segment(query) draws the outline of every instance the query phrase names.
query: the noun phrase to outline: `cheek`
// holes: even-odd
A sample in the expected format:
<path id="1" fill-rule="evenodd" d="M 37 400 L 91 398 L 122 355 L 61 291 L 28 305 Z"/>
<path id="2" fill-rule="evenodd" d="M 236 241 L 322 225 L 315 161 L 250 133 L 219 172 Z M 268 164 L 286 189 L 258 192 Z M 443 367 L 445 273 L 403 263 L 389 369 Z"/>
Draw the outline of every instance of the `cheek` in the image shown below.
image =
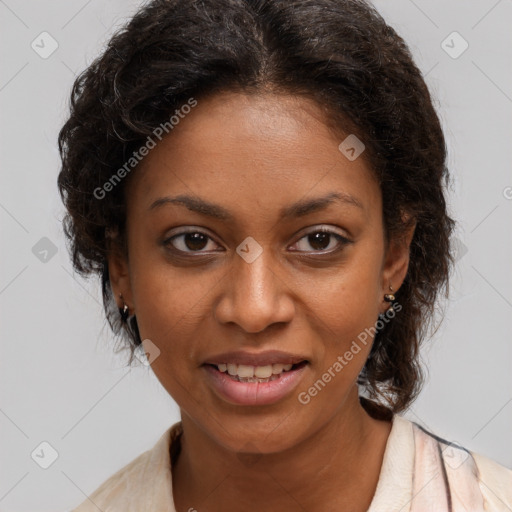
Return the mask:
<path id="1" fill-rule="evenodd" d="M 196 323 L 200 321 L 201 311 L 202 306 L 207 299 L 205 292 L 209 285 L 204 280 L 199 283 L 193 280 L 185 280 L 174 275 L 168 275 L 155 269 L 146 268 L 138 274 L 136 283 L 133 287 L 137 319 L 141 337 L 153 338 L 157 344 L 167 347 L 173 346 L 173 350 L 180 350 L 179 340 L 187 339 L 192 336 Z"/>
<path id="2" fill-rule="evenodd" d="M 143 250 L 141 244 L 135 248 L 130 260 L 131 282 L 136 315 L 141 339 L 149 339 L 159 350 L 158 356 L 151 364 L 152 370 L 167 391 L 179 403 L 189 403 L 191 393 L 197 393 L 197 380 L 194 372 L 197 371 L 198 361 L 197 347 L 201 345 L 201 337 L 205 337 L 204 324 L 211 312 L 211 295 L 207 290 L 215 291 L 221 277 L 215 272 L 204 272 L 199 276 L 171 265 L 160 255 L 156 257 L 150 255 L 157 251 Z"/>
<path id="3" fill-rule="evenodd" d="M 318 280 L 311 296 L 318 305 L 315 309 L 319 312 L 323 312 L 322 316 L 328 324 L 336 325 L 338 331 L 350 331 L 359 325 L 363 327 L 369 322 L 375 322 L 379 312 L 380 303 L 378 298 L 379 284 L 379 260 L 361 250 L 354 252 L 348 263 L 339 269 L 338 275 L 321 284 Z"/>
<path id="4" fill-rule="evenodd" d="M 136 314 L 141 337 L 154 338 L 166 344 L 168 339 L 179 339 L 175 334 L 187 328 L 187 317 L 194 314 L 194 308 L 200 308 L 202 299 L 205 295 L 205 290 L 212 288 L 214 283 L 210 283 L 209 277 L 205 274 L 199 278 L 195 277 L 188 272 L 170 264 L 158 242 L 139 230 L 134 230 L 132 236 L 133 243 L 130 247 L 130 280 Z"/>
<path id="5" fill-rule="evenodd" d="M 197 331 L 198 315 L 204 293 L 196 293 L 196 286 L 193 281 L 185 282 L 162 268 L 155 266 L 143 266 L 133 269 L 138 273 L 133 288 L 134 296 L 136 300 L 136 314 L 141 339 L 149 339 L 158 349 L 158 356 L 151 361 L 151 368 L 160 383 L 180 406 L 186 405 L 187 410 L 192 408 L 197 401 L 191 398 L 199 395 L 194 374 L 197 356 L 194 351 L 194 344 L 202 333 Z"/>
<path id="6" fill-rule="evenodd" d="M 356 377 L 363 366 L 370 351 L 373 340 L 375 324 L 380 311 L 379 292 L 379 267 L 380 261 L 377 253 L 373 254 L 364 251 L 360 251 L 361 256 L 354 254 L 350 261 L 340 272 L 340 277 L 329 284 L 317 289 L 309 306 L 314 310 L 318 320 L 318 328 L 323 332 L 322 337 L 328 341 L 325 345 L 325 353 L 321 363 L 324 369 L 330 368 L 338 360 L 338 356 L 342 356 L 343 374 L 351 380 Z"/>

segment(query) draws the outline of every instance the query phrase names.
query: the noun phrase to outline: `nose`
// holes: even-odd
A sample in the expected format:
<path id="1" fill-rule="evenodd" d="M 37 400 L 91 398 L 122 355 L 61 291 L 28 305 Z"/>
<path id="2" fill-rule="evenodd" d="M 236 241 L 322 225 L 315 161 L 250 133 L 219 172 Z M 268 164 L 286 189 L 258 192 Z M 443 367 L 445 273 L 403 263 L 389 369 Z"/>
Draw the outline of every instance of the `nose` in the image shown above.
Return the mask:
<path id="1" fill-rule="evenodd" d="M 287 282 L 279 270 L 277 265 L 271 261 L 270 250 L 264 250 L 258 258 L 250 263 L 237 255 L 235 256 L 230 273 L 225 278 L 221 287 L 221 296 L 214 309 L 215 319 L 222 324 L 235 323 L 247 332 L 256 333 L 263 331 L 270 325 L 278 323 L 287 323 L 292 320 L 295 310 L 292 287 L 291 283 Z"/>

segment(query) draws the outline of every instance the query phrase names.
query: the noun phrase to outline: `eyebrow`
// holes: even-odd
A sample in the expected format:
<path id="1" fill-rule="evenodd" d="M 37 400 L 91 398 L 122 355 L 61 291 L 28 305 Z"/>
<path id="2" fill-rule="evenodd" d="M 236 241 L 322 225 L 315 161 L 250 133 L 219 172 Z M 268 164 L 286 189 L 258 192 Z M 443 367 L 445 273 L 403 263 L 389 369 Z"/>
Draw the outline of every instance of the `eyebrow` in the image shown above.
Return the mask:
<path id="1" fill-rule="evenodd" d="M 324 209 L 336 202 L 357 207 L 364 210 L 363 204 L 355 197 L 347 193 L 333 193 L 324 196 L 297 202 L 282 209 L 279 214 L 279 218 L 299 218 Z M 234 215 L 221 206 L 193 196 L 185 195 L 181 195 L 173 197 L 168 196 L 157 199 L 150 205 L 149 210 L 151 211 L 168 204 L 175 204 L 184 206 L 190 210 L 197 213 L 217 219 L 225 221 L 234 221 Z"/>

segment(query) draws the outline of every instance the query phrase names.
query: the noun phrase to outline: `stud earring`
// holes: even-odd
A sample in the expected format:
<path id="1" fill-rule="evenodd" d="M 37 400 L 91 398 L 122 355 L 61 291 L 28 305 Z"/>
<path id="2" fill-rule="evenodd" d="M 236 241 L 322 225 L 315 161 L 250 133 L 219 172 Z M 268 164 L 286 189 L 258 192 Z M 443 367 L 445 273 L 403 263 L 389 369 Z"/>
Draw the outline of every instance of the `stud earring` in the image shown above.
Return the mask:
<path id="1" fill-rule="evenodd" d="M 123 322 L 126 322 L 129 316 L 129 308 L 126 303 L 125 303 L 121 293 L 120 292 L 119 296 L 123 301 L 123 308 L 119 308 L 120 315 Z"/>
<path id="2" fill-rule="evenodd" d="M 391 303 L 389 309 L 388 307 L 387 312 L 393 313 L 394 311 L 393 307 L 393 303 L 395 300 L 395 295 L 392 293 L 389 294 L 385 294 L 384 296 L 384 300 L 387 302 Z M 389 288 L 391 292 L 393 292 L 393 289 L 391 285 L 390 284 Z"/>

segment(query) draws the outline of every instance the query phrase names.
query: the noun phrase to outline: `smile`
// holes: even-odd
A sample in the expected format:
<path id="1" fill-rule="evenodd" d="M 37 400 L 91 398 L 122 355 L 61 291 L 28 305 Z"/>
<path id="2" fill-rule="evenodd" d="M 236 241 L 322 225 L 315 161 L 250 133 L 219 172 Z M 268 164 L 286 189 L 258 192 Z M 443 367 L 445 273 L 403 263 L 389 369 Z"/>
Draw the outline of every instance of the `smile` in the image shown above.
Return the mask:
<path id="1" fill-rule="evenodd" d="M 239 380 L 245 382 L 265 382 L 277 379 L 281 373 L 290 371 L 294 365 L 292 364 L 271 364 L 263 366 L 258 366 L 229 363 L 223 363 L 216 365 L 219 371 L 227 374 L 233 377 L 239 377 Z"/>
<path id="2" fill-rule="evenodd" d="M 277 364 L 262 366 L 238 365 L 229 363 L 213 364 L 206 364 L 202 366 L 207 374 L 209 383 L 215 392 L 224 400 L 236 405 L 267 405 L 277 402 L 289 394 L 299 383 L 308 364 L 307 360 L 296 364 Z"/>

